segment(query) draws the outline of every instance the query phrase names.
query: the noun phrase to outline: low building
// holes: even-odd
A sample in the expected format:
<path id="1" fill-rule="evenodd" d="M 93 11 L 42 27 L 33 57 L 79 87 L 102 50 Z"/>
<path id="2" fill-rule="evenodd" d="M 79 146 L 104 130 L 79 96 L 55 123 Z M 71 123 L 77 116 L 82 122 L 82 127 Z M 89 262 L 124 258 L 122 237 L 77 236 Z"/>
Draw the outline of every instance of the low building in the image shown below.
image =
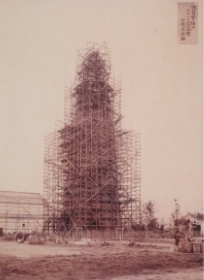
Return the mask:
<path id="1" fill-rule="evenodd" d="M 43 197 L 38 193 L 19 192 L 7 191 L 0 191 L 0 228 L 2 228 L 4 233 L 12 233 L 21 231 L 22 229 L 30 233 L 34 231 L 37 232 L 41 232 L 43 227 L 43 211 L 47 206 L 47 204 Z"/>
<path id="2" fill-rule="evenodd" d="M 182 224 L 182 220 L 184 225 L 185 221 L 189 220 L 192 226 L 192 230 L 195 232 L 195 236 L 197 232 L 198 235 L 203 234 L 204 234 L 204 215 L 201 213 L 192 213 L 188 212 L 187 214 L 183 216 L 179 219 L 179 223 Z"/>

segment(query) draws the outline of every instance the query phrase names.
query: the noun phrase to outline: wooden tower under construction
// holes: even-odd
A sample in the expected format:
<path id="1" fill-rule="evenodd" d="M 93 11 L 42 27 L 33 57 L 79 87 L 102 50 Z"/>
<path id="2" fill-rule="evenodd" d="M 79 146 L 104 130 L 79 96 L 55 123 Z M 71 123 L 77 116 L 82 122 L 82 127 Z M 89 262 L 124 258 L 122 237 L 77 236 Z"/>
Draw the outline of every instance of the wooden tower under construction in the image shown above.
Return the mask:
<path id="1" fill-rule="evenodd" d="M 105 45 L 94 44 L 86 48 L 84 55 L 80 54 L 81 59 L 77 67 L 77 76 L 75 84 L 72 88 L 67 90 L 65 101 L 65 119 L 62 127 L 46 137 L 45 148 L 44 196 L 50 205 L 49 212 L 45 212 L 45 230 L 57 232 L 70 232 L 79 228 L 87 232 L 110 231 L 114 232 L 117 228 L 130 228 L 141 221 L 141 212 L 140 182 L 141 178 L 140 169 L 140 135 L 136 134 L 134 138 L 131 131 L 125 131 L 121 129 L 120 96 L 120 86 L 110 79 L 110 68 L 109 53 Z M 67 104 L 71 104 L 69 110 Z"/>

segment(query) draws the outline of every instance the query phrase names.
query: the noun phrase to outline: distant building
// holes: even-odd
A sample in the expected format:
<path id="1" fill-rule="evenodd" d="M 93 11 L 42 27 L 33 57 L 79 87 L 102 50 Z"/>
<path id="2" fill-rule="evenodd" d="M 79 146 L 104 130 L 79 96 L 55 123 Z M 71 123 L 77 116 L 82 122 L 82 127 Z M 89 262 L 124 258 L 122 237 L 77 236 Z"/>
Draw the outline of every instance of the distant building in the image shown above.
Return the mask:
<path id="1" fill-rule="evenodd" d="M 201 213 L 189 213 L 189 211 L 186 215 L 182 216 L 179 220 L 179 224 L 185 223 L 185 221 L 189 220 L 192 226 L 192 230 L 198 233 L 199 234 L 203 234 L 204 232 L 204 215 Z"/>
<path id="2" fill-rule="evenodd" d="M 3 233 L 11 233 L 21 231 L 22 227 L 26 232 L 30 232 L 34 231 L 41 232 L 43 225 L 43 208 L 48 206 L 43 197 L 38 193 L 19 192 L 5 191 L 0 191 L 0 228 L 3 228 Z"/>

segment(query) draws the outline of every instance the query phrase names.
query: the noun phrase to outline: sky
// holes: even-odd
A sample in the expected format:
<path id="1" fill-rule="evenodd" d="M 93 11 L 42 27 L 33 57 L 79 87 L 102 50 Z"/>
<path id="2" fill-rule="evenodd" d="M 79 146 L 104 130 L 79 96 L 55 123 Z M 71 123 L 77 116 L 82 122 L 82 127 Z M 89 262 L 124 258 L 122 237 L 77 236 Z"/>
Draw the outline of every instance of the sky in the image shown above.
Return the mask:
<path id="1" fill-rule="evenodd" d="M 122 83 L 122 125 L 124 129 L 130 129 L 141 133 L 142 202 L 155 201 L 156 215 L 159 219 L 164 218 L 167 223 L 174 208 L 174 200 L 177 199 L 183 215 L 189 212 L 203 211 L 203 173 L 202 160 L 203 156 L 202 121 L 203 100 L 202 61 L 202 1 L 198 1 L 199 13 L 198 44 L 178 44 L 177 33 L 177 0 L 171 0 L 17 0 L 0 0 L 0 7 L 0 190 L 35 192 L 43 193 L 43 173 L 44 139 L 47 134 L 53 131 L 58 120 L 63 121 L 65 87 L 74 81 L 76 73 L 77 51 L 83 49 L 87 42 L 106 43 L 109 49 L 113 76 Z"/>

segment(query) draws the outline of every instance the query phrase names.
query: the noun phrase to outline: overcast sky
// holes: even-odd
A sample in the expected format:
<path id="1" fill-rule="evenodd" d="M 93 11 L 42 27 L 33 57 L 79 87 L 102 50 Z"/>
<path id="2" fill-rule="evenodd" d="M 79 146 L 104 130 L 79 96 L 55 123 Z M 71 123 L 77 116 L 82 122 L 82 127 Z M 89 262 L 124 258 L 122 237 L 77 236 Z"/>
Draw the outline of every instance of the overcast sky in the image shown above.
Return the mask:
<path id="1" fill-rule="evenodd" d="M 36 192 L 43 193 L 43 166 L 44 136 L 55 128 L 56 119 L 63 121 L 64 99 L 64 88 L 74 80 L 77 60 L 77 50 L 82 49 L 87 42 L 106 42 L 111 54 L 112 72 L 122 85 L 122 102 L 123 128 L 141 132 L 142 162 L 142 201 L 155 200 L 158 217 L 168 220 L 174 207 L 174 199 L 178 199 L 182 213 L 202 211 L 202 48 L 201 1 L 199 1 L 199 31 L 198 44 L 186 45 L 177 44 L 177 0 L 171 0 L 35 0 L 0 0 L 0 190 Z"/>

